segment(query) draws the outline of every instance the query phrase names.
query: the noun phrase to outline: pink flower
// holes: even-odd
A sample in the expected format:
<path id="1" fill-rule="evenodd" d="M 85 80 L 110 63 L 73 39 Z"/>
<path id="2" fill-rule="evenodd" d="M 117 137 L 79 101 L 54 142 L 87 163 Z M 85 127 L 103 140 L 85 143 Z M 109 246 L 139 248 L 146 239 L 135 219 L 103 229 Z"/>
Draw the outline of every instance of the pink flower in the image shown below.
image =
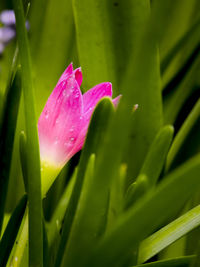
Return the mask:
<path id="1" fill-rule="evenodd" d="M 40 116 L 38 123 L 39 140 L 40 148 L 40 153 L 42 165 L 45 163 L 51 166 L 55 166 L 57 168 L 62 168 L 65 163 L 76 153 L 83 147 L 88 127 L 94 108 L 100 99 L 106 96 L 112 98 L 112 85 L 108 82 L 102 83 L 97 85 L 82 95 L 80 88 L 82 81 L 82 76 L 81 67 L 74 70 L 72 64 L 70 64 L 60 78 L 55 88 L 49 98 Z M 113 105 L 117 105 L 120 96 L 119 96 L 113 100 Z"/>

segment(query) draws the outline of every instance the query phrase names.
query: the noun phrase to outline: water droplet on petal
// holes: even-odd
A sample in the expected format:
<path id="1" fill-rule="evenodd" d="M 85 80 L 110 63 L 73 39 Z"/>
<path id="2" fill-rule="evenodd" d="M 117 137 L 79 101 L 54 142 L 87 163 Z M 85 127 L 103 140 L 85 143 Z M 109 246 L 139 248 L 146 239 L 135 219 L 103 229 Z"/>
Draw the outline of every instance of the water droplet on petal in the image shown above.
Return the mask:
<path id="1" fill-rule="evenodd" d="M 84 117 L 80 116 L 80 120 L 84 119 L 82 118 Z"/>
<path id="2" fill-rule="evenodd" d="M 47 110 L 46 109 L 44 115 L 45 113 L 45 118 L 48 119 L 49 115 L 49 111 Z"/>
<path id="3" fill-rule="evenodd" d="M 75 139 L 76 138 L 72 137 L 71 136 L 70 141 L 74 141 Z"/>
<path id="4" fill-rule="evenodd" d="M 56 119 L 56 124 L 60 123 L 59 122 L 59 119 Z"/>
<path id="5" fill-rule="evenodd" d="M 75 96 L 75 98 L 78 98 L 79 96 L 78 92 Z"/>
<path id="6" fill-rule="evenodd" d="M 67 95 L 66 94 L 66 90 L 63 90 L 63 96 Z"/>

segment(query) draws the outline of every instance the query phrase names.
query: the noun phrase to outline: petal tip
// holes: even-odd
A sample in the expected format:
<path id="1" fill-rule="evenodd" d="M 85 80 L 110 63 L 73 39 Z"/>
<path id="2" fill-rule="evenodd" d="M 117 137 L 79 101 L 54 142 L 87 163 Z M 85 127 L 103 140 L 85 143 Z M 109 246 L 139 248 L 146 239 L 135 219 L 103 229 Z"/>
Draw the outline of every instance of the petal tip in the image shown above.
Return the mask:
<path id="1" fill-rule="evenodd" d="M 81 86 L 83 78 L 82 76 L 82 72 L 81 67 L 78 68 L 73 71 L 73 72 L 75 76 L 75 78 L 79 86 Z"/>

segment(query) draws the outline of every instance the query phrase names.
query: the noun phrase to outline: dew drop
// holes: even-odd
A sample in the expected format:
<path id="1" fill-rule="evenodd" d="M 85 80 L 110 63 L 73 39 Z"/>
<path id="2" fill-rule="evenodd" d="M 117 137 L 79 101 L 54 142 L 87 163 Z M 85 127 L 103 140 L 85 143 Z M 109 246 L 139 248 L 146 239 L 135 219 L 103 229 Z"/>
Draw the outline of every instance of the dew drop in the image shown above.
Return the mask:
<path id="1" fill-rule="evenodd" d="M 70 141 L 74 141 L 75 139 L 76 138 L 72 137 L 71 136 Z"/>
<path id="2" fill-rule="evenodd" d="M 75 96 L 75 98 L 78 98 L 79 96 L 78 92 Z"/>
<path id="3" fill-rule="evenodd" d="M 56 119 L 56 124 L 60 123 L 59 122 L 59 119 Z"/>
<path id="4" fill-rule="evenodd" d="M 49 115 L 49 111 L 47 109 L 44 114 L 45 114 L 45 118 L 48 119 Z"/>
<path id="5" fill-rule="evenodd" d="M 84 119 L 82 118 L 84 117 L 80 116 L 80 120 Z"/>
<path id="6" fill-rule="evenodd" d="M 66 94 L 66 90 L 63 90 L 63 96 L 67 95 Z"/>

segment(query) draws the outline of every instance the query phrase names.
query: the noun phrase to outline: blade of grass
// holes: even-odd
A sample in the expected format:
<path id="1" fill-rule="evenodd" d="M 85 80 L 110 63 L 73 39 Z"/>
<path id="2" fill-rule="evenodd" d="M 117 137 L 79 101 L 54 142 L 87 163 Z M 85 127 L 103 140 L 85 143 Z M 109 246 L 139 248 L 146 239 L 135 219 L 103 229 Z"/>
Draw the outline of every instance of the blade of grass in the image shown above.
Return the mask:
<path id="1" fill-rule="evenodd" d="M 90 252 L 90 247 L 91 243 L 95 242 L 95 240 L 99 234 L 98 232 L 94 232 L 94 228 L 99 228 L 99 224 L 103 225 L 102 224 L 102 220 L 104 220 L 105 213 L 101 211 L 97 213 L 102 215 L 100 221 L 97 214 L 95 220 L 91 220 L 91 212 L 95 212 L 95 210 L 90 211 L 90 205 L 87 200 L 91 201 L 90 195 L 92 190 L 92 185 L 94 178 L 94 173 L 95 155 L 91 153 L 88 163 L 82 188 L 77 212 L 76 213 L 72 227 L 68 243 L 65 250 L 62 261 L 61 266 L 82 266 L 84 259 Z M 94 195 L 96 191 L 93 190 Z M 94 201 L 94 198 L 91 199 Z M 105 208 L 106 210 L 107 204 Z"/>
<path id="2" fill-rule="evenodd" d="M 126 194 L 125 201 L 125 209 L 129 207 L 151 187 L 155 185 L 159 177 L 164 165 L 165 161 L 172 139 L 174 131 L 172 126 L 163 126 L 156 136 L 151 146 L 150 147 L 141 169 L 140 173 L 135 182 L 130 185 Z"/>
<path id="3" fill-rule="evenodd" d="M 97 83 L 107 81 L 111 81 L 117 93 L 118 92 L 124 72 L 129 65 L 128 63 L 132 61 L 132 54 L 135 47 L 135 41 L 143 23 L 149 10 L 149 0 L 122 0 L 111 1 L 103 0 L 87 0 L 83 1 L 79 0 L 73 0 L 73 5 L 75 20 L 77 39 L 77 43 L 80 62 L 87 77 L 83 82 L 83 86 L 85 89 L 93 86 Z M 88 53 L 88 47 L 90 47 L 90 53 Z M 96 63 L 94 65 L 94 58 Z"/>
<path id="4" fill-rule="evenodd" d="M 164 38 L 161 44 L 160 43 L 161 61 L 167 54 L 173 46 L 175 46 L 178 41 L 189 29 L 194 23 L 199 16 L 198 12 L 196 17 L 195 14 L 195 9 L 199 9 L 198 2 L 197 0 L 187 1 L 189 0 L 185 0 L 181 2 L 177 1 L 175 2 L 178 3 L 178 10 L 174 9 L 176 13 L 175 13 L 174 17 L 170 15 L 171 22 L 168 28 L 165 32 Z M 196 32 L 196 35 L 194 34 L 192 39 L 188 40 L 188 42 L 181 48 L 168 66 L 168 67 L 162 76 L 162 83 L 164 88 L 187 61 L 193 51 L 200 41 L 198 32 Z M 180 23 L 181 20 L 184 20 L 184 23 Z"/>
<path id="5" fill-rule="evenodd" d="M 76 51 L 74 21 L 72 9 L 72 0 L 60 0 L 59 3 L 55 0 L 43 1 L 33 1 L 34 10 L 32 10 L 31 21 L 35 24 L 30 29 L 32 37 L 30 43 L 33 55 L 33 66 L 35 74 L 36 90 L 36 96 L 37 102 L 36 109 L 37 115 L 39 115 L 48 97 L 55 85 L 60 75 L 69 63 L 75 60 L 74 55 Z M 38 24 L 40 20 L 41 24 Z"/>
<path id="6" fill-rule="evenodd" d="M 170 259 L 159 261 L 148 263 L 140 265 L 134 266 L 137 267 L 190 267 L 192 262 L 194 261 L 195 257 L 195 256 L 191 255 L 193 256 L 187 256 Z"/>
<path id="7" fill-rule="evenodd" d="M 108 233 L 94 249 L 94 254 L 86 266 L 104 266 L 104 267 L 116 264 L 120 259 L 120 261 L 127 256 L 128 252 L 133 251 L 136 246 L 149 234 L 162 224 L 167 218 L 175 212 L 177 212 L 184 203 L 200 186 L 199 174 L 200 170 L 200 156 L 196 156 L 176 170 L 167 177 L 164 180 L 158 187 L 143 198 L 132 208 L 123 215 L 121 217 L 110 232 Z"/>
<path id="8" fill-rule="evenodd" d="M 198 18 L 198 19 L 192 26 L 177 42 L 167 53 L 161 62 L 161 71 L 162 73 L 166 71 L 167 68 L 170 63 L 180 50 L 180 49 L 184 49 L 187 44 L 192 41 L 193 46 L 190 46 L 190 51 L 189 49 L 190 54 L 196 46 L 199 40 L 200 22 L 200 18 Z M 193 43 L 194 41 L 194 45 Z M 188 51 L 187 52 L 188 54 Z"/>
<path id="9" fill-rule="evenodd" d="M 186 119 L 184 123 L 181 128 L 177 134 L 175 138 L 168 154 L 166 166 L 166 170 L 167 172 L 170 168 L 177 154 L 185 140 L 198 118 L 200 118 L 200 99 L 199 99 Z"/>
<path id="10" fill-rule="evenodd" d="M 27 159 L 26 142 L 26 137 L 24 132 L 21 132 L 20 135 L 19 141 L 20 159 L 23 179 L 24 183 L 25 191 L 27 194 L 28 190 L 28 182 L 27 177 L 28 179 L 27 164 Z"/>
<path id="11" fill-rule="evenodd" d="M 132 206 L 137 201 L 147 192 L 150 187 L 148 179 L 146 175 L 142 174 L 141 174 L 137 177 L 136 181 L 131 184 L 128 189 L 125 196 L 124 203 L 124 210 L 126 210 Z"/>
<path id="12" fill-rule="evenodd" d="M 0 266 L 6 266 L 7 261 L 8 259 L 14 243 L 23 217 L 27 201 L 27 197 L 26 195 L 22 197 L 22 198 L 16 207 L 11 216 L 8 223 L 2 238 L 0 242 Z"/>
<path id="13" fill-rule="evenodd" d="M 43 259 L 43 266 L 46 267 L 48 266 L 48 262 L 49 256 L 48 254 L 49 250 L 48 241 L 47 232 L 45 224 L 45 222 L 43 219 L 43 256 L 44 254 Z"/>
<path id="14" fill-rule="evenodd" d="M 62 228 L 62 224 L 67 205 L 68 205 L 73 188 L 74 185 L 76 180 L 77 173 L 77 169 L 75 169 L 75 170 L 70 181 L 65 190 L 58 204 L 50 222 L 48 227 L 49 239 L 49 244 L 53 244 L 53 241 L 60 232 L 61 232 Z"/>
<path id="15" fill-rule="evenodd" d="M 29 266 L 43 266 L 43 247 L 42 210 L 41 187 L 40 165 L 40 161 L 38 141 L 37 124 L 35 114 L 34 97 L 34 93 L 32 75 L 31 60 L 29 48 L 29 44 L 26 30 L 25 26 L 25 22 L 23 6 L 21 0 L 13 0 L 13 5 L 15 13 L 16 20 L 17 42 L 18 40 L 20 60 L 22 71 L 22 81 L 24 98 L 25 112 L 26 129 L 27 141 L 27 163 L 28 185 L 28 195 L 29 207 L 28 211 L 29 215 Z"/>
<path id="16" fill-rule="evenodd" d="M 158 179 L 164 165 L 165 161 L 173 136 L 174 130 L 172 126 L 164 126 L 158 133 L 155 138 L 152 144 L 144 161 L 144 163 L 140 171 L 140 174 L 144 174 L 147 176 L 149 184 L 153 187 L 155 185 Z"/>
<path id="17" fill-rule="evenodd" d="M 15 244 L 14 245 L 7 264 L 8 266 L 17 267 L 21 267 L 22 265 L 23 260 L 24 256 L 27 252 L 28 255 L 27 239 L 28 241 L 28 205 L 27 207 L 24 214 L 16 240 Z M 27 267 L 27 264 L 28 260 L 27 260 L 26 265 Z"/>
<path id="18" fill-rule="evenodd" d="M 127 147 L 127 157 L 128 169 L 127 176 L 132 178 L 128 183 L 131 183 L 136 178 L 138 174 L 150 145 L 159 129 L 162 125 L 162 109 L 160 76 L 159 69 L 159 57 L 156 43 L 157 41 L 157 33 L 151 34 L 154 30 L 154 19 L 152 15 L 151 17 L 147 19 L 147 23 L 145 28 L 137 42 L 132 61 L 125 74 L 122 83 L 123 88 L 126 89 L 124 97 L 127 105 L 137 103 L 139 106 L 135 113 L 135 117 L 132 123 L 132 129 L 129 135 L 129 143 Z"/>
<path id="19" fill-rule="evenodd" d="M 170 85 L 169 84 L 170 88 L 175 88 L 169 94 L 164 97 L 163 108 L 164 106 L 164 117 L 165 123 L 174 124 L 174 123 L 179 112 L 183 105 L 186 100 L 196 88 L 197 80 L 197 79 L 199 75 L 200 57 L 199 48 L 198 46 L 193 53 L 191 62 L 186 67 L 186 72 L 187 73 L 179 75 L 181 76 L 181 80 L 178 84 L 174 85 Z"/>
<path id="20" fill-rule="evenodd" d="M 138 263 L 142 263 L 146 261 L 177 240 L 192 230 L 200 225 L 200 205 L 199 205 L 186 213 L 180 217 L 164 227 L 143 241 L 140 245 L 139 253 L 138 258 Z"/>
<path id="21" fill-rule="evenodd" d="M 21 91 L 21 79 L 18 71 L 14 79 L 11 83 L 8 88 L 7 95 L 5 101 L 5 107 L 3 116 L 3 120 L 1 129 L 0 144 L 0 156 L 1 154 L 0 163 L 0 233 L 3 221 L 4 211 L 7 193 L 8 187 L 8 183 L 11 165 L 11 161 L 13 148 L 15 131 L 16 127 L 18 113 Z M 16 71 L 14 67 L 14 72 Z"/>
<path id="22" fill-rule="evenodd" d="M 110 189 L 109 208 L 107 218 L 108 216 L 107 220 L 106 231 L 109 231 L 113 226 L 118 217 L 123 211 L 123 204 L 124 200 L 126 175 L 127 168 L 126 164 L 121 164 L 120 168 L 119 169 L 119 174 L 115 176 L 115 177 L 112 182 Z"/>
<path id="23" fill-rule="evenodd" d="M 98 150 L 101 145 L 102 140 L 104 139 L 105 131 L 108 126 L 111 117 L 114 111 L 113 106 L 109 98 L 105 98 L 100 101 L 95 110 L 92 117 L 88 131 L 87 137 L 85 143 L 82 153 L 80 161 L 76 180 L 70 200 L 69 204 L 67 208 L 64 220 L 63 230 L 60 244 L 56 259 L 55 267 L 59 267 L 61 262 L 65 247 L 68 240 L 71 228 L 76 211 L 80 195 L 86 168 L 89 158 L 92 153 L 96 154 Z"/>

